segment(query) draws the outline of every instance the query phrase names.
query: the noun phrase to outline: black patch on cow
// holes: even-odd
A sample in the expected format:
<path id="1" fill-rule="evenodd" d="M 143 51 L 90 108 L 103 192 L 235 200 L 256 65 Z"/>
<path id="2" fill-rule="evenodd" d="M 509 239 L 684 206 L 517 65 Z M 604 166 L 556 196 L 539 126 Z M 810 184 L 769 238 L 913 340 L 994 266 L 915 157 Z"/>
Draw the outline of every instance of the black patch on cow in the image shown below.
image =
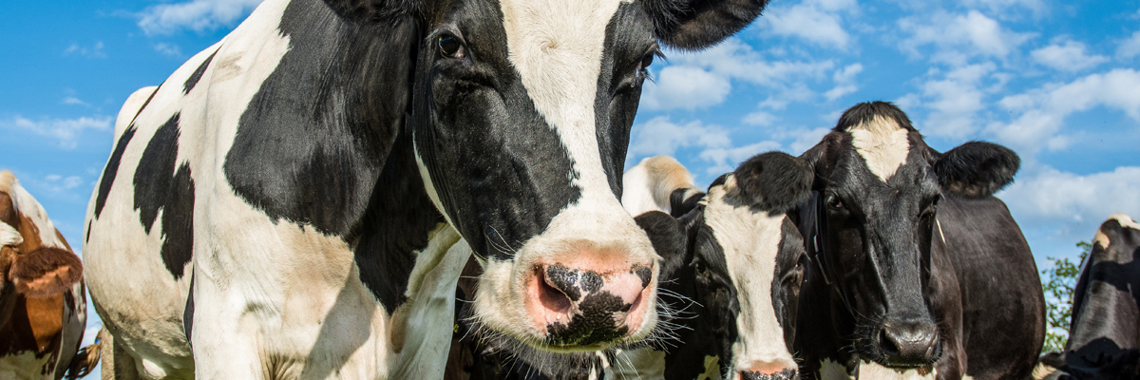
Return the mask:
<path id="1" fill-rule="evenodd" d="M 907 115 L 900 109 L 889 102 L 877 101 L 860 103 L 851 107 L 842 114 L 833 130 L 837 132 L 846 132 L 851 128 L 861 124 L 871 122 L 877 117 L 882 117 L 893 121 L 900 127 L 912 132 L 916 132 Z"/>
<path id="2" fill-rule="evenodd" d="M 191 259 L 193 243 L 193 212 L 195 193 L 188 162 L 176 167 L 177 163 L 180 114 L 175 114 L 155 132 L 144 151 L 134 176 L 134 208 L 140 212 L 140 219 L 146 232 L 150 233 L 161 209 L 162 213 L 162 233 L 164 240 L 161 249 L 161 256 L 166 267 L 176 280 L 184 276 L 184 267 Z"/>
<path id="3" fill-rule="evenodd" d="M 734 173 L 736 181 L 736 190 L 744 202 L 758 210 L 770 213 L 782 213 L 793 208 L 807 200 L 814 177 L 809 165 L 805 161 L 781 152 L 767 152 L 750 158 L 738 166 Z"/>
<path id="4" fill-rule="evenodd" d="M 292 1 L 284 12 L 279 28 L 281 34 L 289 37 L 290 46 L 272 74 L 264 81 L 242 115 L 232 147 L 226 155 L 224 165 L 226 179 L 241 198 L 274 219 L 312 226 L 320 233 L 345 236 L 358 227 L 373 197 L 378 178 L 402 124 L 408 98 L 408 84 L 416 35 L 414 22 L 407 20 L 388 23 L 346 23 L 321 2 Z"/>
<path id="5" fill-rule="evenodd" d="M 622 178 L 631 127 L 638 107 L 643 82 L 648 78 L 648 72 L 645 63 L 651 63 L 654 56 L 660 55 L 653 36 L 645 26 L 651 24 L 640 2 L 622 3 L 607 25 L 595 100 L 595 123 L 599 152 L 611 189 L 619 199 L 622 194 Z"/>
<path id="6" fill-rule="evenodd" d="M 559 134 L 537 111 L 518 73 L 508 59 L 506 35 L 501 22 L 502 16 L 496 4 L 479 2 L 454 3 L 445 30 L 436 31 L 463 39 L 467 55 L 460 59 L 445 58 L 434 43 L 420 52 L 409 128 L 442 207 L 476 254 L 508 261 L 522 244 L 545 230 L 554 216 L 578 201 L 582 190 L 572 182 L 580 177 Z"/>
<path id="7" fill-rule="evenodd" d="M 192 339 L 193 317 L 195 308 L 194 297 L 194 290 L 195 277 L 192 272 L 189 287 L 190 290 L 187 296 L 186 304 L 182 316 L 183 317 L 182 321 L 185 335 L 188 345 L 193 346 Z"/>
<path id="8" fill-rule="evenodd" d="M 724 249 L 716 238 L 713 230 L 706 224 L 702 224 L 695 229 L 690 248 L 693 252 L 693 258 L 689 264 L 694 278 L 693 298 L 701 307 L 695 312 L 699 316 L 693 324 L 695 339 L 704 341 L 696 345 L 705 347 L 706 351 L 716 354 L 720 357 L 721 363 L 726 365 L 732 362 L 732 346 L 739 335 L 736 321 L 740 314 L 739 293 L 734 284 L 728 270 Z"/>
<path id="9" fill-rule="evenodd" d="M 673 191 L 670 195 L 670 215 L 675 218 L 679 218 L 684 215 L 687 214 L 698 206 L 699 202 L 704 198 L 705 193 L 693 189 L 681 188 Z M 686 194 L 691 194 L 691 195 L 686 198 Z"/>
<path id="10" fill-rule="evenodd" d="M 99 186 L 95 202 L 95 218 L 98 219 L 106 203 L 107 197 L 115 179 L 124 151 L 136 132 L 136 127 L 132 123 L 123 133 L 120 137 L 104 169 Z"/>
<path id="11" fill-rule="evenodd" d="M 580 289 L 585 286 L 586 279 L 584 274 L 577 270 L 572 270 L 562 265 L 555 264 L 545 267 L 544 278 L 546 282 L 564 294 L 572 301 L 576 302 L 580 299 L 582 291 Z M 595 272 L 593 276 L 600 280 Z"/>
<path id="12" fill-rule="evenodd" d="M 568 324 L 557 322 L 547 326 L 547 343 L 554 345 L 571 345 L 588 346 L 596 343 L 614 341 L 628 334 L 628 327 L 615 328 L 614 312 L 628 312 L 633 305 L 625 304 L 622 299 L 608 292 L 589 293 L 578 305 L 583 314 L 574 315 Z"/>
<path id="13" fill-rule="evenodd" d="M 90 221 L 89 220 L 86 231 L 85 242 L 89 242 L 90 240 L 91 228 L 92 222 Z"/>
<path id="14" fill-rule="evenodd" d="M 210 54 L 199 66 L 184 83 L 183 90 L 184 95 L 189 93 L 196 85 L 199 81 L 217 52 L 216 50 L 215 52 Z"/>

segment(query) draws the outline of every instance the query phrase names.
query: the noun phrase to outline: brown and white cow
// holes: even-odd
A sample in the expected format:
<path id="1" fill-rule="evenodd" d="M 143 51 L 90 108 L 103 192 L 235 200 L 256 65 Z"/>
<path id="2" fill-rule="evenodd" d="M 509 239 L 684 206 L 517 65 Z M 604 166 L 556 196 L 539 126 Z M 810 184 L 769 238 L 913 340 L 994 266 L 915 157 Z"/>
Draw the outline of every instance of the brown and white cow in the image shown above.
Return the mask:
<path id="1" fill-rule="evenodd" d="M 83 336 L 86 320 L 86 305 L 82 277 L 82 265 L 65 240 L 49 219 L 44 209 L 19 183 L 12 172 L 4 170 L 0 172 L 0 379 L 59 379 L 65 376 L 75 378 L 85 375 L 98 361 L 88 357 L 90 352 L 97 357 L 97 353 L 85 350 L 80 355 L 76 354 Z"/>

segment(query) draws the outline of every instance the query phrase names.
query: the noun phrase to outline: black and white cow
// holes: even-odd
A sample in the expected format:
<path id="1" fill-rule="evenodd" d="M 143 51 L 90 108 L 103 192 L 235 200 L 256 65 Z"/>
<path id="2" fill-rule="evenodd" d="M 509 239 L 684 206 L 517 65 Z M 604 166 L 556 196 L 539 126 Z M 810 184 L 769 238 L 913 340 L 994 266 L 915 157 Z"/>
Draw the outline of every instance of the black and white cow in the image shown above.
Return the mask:
<path id="1" fill-rule="evenodd" d="M 785 153 L 771 152 L 751 158 L 733 172 L 717 179 L 705 194 L 697 190 L 688 171 L 673 158 L 662 156 L 646 159 L 625 173 L 623 203 L 631 211 L 642 211 L 635 219 L 647 232 L 662 260 L 660 302 L 678 304 L 679 314 L 667 318 L 670 337 L 660 337 L 648 346 L 615 353 L 599 353 L 578 357 L 578 366 L 552 366 L 547 362 L 513 358 L 511 349 L 457 334 L 460 348 L 453 351 L 451 379 L 717 379 L 797 379 L 797 364 L 791 350 L 799 287 L 806 259 L 803 241 L 793 221 L 784 213 L 807 198 L 812 176 L 807 164 Z M 666 210 L 681 214 L 679 218 L 666 214 Z"/>
<path id="2" fill-rule="evenodd" d="M 93 302 L 113 336 L 116 356 L 130 356 L 114 369 L 156 378 L 429 378 L 442 376 L 442 361 L 416 359 L 446 353 L 447 323 L 430 331 L 400 327 L 423 322 L 410 304 L 450 311 L 434 292 L 456 276 L 428 275 L 431 270 L 456 267 L 446 254 L 461 237 L 485 268 L 474 303 L 479 330 L 543 351 L 597 350 L 640 340 L 655 329 L 658 259 L 647 237 L 620 204 L 621 170 L 642 83 L 660 43 L 684 49 L 704 48 L 743 28 L 760 14 L 766 0 L 589 0 L 585 1 L 495 0 L 432 1 L 268 0 L 222 41 L 191 58 L 140 104 L 128 101 L 113 151 L 90 202 L 84 251 Z M 408 365 L 430 372 L 407 373 Z M 573 282 L 581 276 L 598 281 Z"/>
<path id="3" fill-rule="evenodd" d="M 942 154 L 928 147 L 902 111 L 887 102 L 860 103 L 844 112 L 834 130 L 800 157 L 815 167 L 814 198 L 801 209 L 800 222 L 813 264 L 809 266 L 802 288 L 796 345 L 805 375 L 810 378 L 935 378 L 1021 379 L 1029 376 L 1044 338 L 1044 300 L 1035 264 L 1025 239 L 1003 203 L 990 195 L 1010 183 L 1020 164 L 1017 155 L 1002 146 L 972 141 Z"/>
<path id="4" fill-rule="evenodd" d="M 1034 376 L 1039 379 L 1140 379 L 1140 224 L 1125 214 L 1113 214 L 1101 225 L 1094 237 L 1092 250 L 1083 263 L 1074 292 L 1069 337 L 1063 352 L 1046 354 L 1041 360 L 1043 364 Z"/>

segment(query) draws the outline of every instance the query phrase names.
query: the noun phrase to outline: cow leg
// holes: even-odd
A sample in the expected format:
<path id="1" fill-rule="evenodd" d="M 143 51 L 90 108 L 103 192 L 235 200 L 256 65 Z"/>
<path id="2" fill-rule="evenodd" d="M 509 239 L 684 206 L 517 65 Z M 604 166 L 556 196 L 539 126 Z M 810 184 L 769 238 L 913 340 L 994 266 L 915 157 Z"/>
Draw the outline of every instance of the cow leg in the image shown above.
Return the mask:
<path id="1" fill-rule="evenodd" d="M 104 380 L 136 380 L 140 378 L 135 359 L 127 353 L 126 349 L 119 343 L 108 330 L 104 328 L 98 334 L 98 338 L 102 347 L 101 378 Z"/>

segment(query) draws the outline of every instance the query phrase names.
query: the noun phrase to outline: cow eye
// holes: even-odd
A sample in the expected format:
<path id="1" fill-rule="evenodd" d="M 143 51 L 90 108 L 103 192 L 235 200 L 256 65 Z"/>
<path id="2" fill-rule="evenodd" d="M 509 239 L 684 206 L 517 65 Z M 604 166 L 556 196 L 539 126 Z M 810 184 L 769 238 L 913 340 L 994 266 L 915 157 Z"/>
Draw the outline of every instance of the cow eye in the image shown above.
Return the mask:
<path id="1" fill-rule="evenodd" d="M 443 35 L 437 38 L 437 44 L 443 57 L 453 59 L 457 59 L 464 58 L 466 55 L 465 48 L 461 40 L 457 37 L 453 35 Z"/>
<path id="2" fill-rule="evenodd" d="M 837 197 L 836 196 L 832 196 L 827 199 L 827 206 L 834 210 L 839 210 L 843 208 L 844 206 L 843 202 Z"/>

